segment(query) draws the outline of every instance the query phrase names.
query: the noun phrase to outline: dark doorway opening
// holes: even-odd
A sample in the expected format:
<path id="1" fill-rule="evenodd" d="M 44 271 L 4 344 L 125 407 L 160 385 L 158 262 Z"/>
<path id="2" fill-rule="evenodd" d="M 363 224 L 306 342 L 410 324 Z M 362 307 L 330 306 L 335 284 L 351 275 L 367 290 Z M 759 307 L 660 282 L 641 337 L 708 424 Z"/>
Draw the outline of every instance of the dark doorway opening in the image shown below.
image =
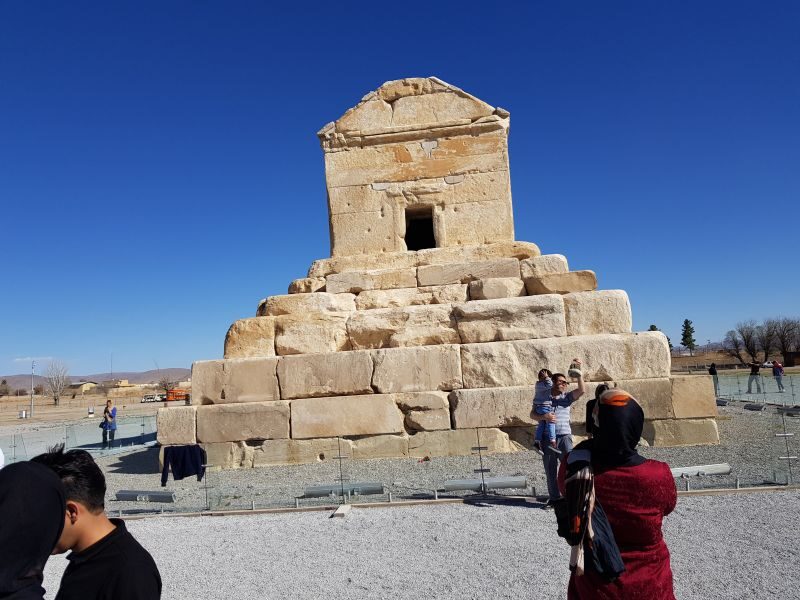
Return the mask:
<path id="1" fill-rule="evenodd" d="M 434 233 L 433 220 L 433 207 L 414 207 L 416 208 L 406 210 L 406 231 L 405 240 L 408 251 L 414 251 L 436 247 L 436 241 Z"/>

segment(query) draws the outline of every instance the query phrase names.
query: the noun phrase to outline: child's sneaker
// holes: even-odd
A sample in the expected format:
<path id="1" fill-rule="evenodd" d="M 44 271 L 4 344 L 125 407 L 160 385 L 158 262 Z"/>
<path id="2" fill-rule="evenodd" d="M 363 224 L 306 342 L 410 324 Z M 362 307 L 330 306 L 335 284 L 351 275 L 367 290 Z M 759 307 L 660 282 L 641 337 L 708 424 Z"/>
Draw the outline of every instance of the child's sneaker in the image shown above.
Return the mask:
<path id="1" fill-rule="evenodd" d="M 572 362 L 569 367 L 568 371 L 568 375 L 573 378 L 578 378 L 582 376 L 582 372 L 580 368 L 581 364 Z"/>
<path id="2" fill-rule="evenodd" d="M 550 450 L 554 453 L 561 456 L 562 452 L 558 449 L 557 444 L 557 442 L 551 442 L 550 446 Z"/>
<path id="3" fill-rule="evenodd" d="M 539 441 L 535 441 L 533 445 L 533 450 L 541 456 L 544 456 L 544 453 L 541 447 L 541 445 Z"/>

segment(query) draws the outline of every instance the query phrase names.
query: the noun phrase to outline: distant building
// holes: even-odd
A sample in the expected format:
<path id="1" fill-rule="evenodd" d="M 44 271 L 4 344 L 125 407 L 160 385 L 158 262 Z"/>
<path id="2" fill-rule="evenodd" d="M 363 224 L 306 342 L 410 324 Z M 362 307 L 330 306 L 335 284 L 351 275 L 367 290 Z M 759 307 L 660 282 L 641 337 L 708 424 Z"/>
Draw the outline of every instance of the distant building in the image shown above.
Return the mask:
<path id="1" fill-rule="evenodd" d="M 80 381 L 69 385 L 70 390 L 75 393 L 84 393 L 96 388 L 98 384 L 96 382 L 88 381 Z"/>
<path id="2" fill-rule="evenodd" d="M 114 379 L 102 383 L 106 386 L 114 388 L 127 387 L 134 387 L 135 384 L 131 384 L 128 379 Z"/>

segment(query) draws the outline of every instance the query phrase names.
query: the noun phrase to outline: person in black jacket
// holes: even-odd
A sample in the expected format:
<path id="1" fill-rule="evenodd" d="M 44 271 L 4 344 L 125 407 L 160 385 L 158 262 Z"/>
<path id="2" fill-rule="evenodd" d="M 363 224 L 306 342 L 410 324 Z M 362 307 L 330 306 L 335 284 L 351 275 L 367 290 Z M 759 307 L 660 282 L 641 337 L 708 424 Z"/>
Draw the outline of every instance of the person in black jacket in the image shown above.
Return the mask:
<path id="1" fill-rule="evenodd" d="M 104 475 L 91 456 L 84 450 L 71 450 L 65 453 L 62 444 L 31 460 L 48 467 L 57 474 L 65 487 L 66 501 L 64 528 L 53 553 L 71 552 L 67 557 L 69 564 L 63 575 L 56 600 L 158 600 L 161 595 L 162 582 L 156 565 L 151 555 L 129 534 L 122 519 L 109 519 L 104 512 L 104 499 L 106 488 Z"/>

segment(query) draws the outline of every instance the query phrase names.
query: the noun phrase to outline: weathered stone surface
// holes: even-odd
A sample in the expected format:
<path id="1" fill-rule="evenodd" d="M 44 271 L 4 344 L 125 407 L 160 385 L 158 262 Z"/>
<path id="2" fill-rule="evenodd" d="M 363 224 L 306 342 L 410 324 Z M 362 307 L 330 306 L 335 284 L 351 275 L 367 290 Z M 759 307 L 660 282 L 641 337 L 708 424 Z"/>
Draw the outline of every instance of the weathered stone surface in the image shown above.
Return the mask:
<path id="1" fill-rule="evenodd" d="M 672 402 L 672 383 L 670 377 L 661 377 L 649 379 L 633 379 L 629 380 L 586 382 L 586 394 L 577 402 L 573 406 L 571 417 L 572 422 L 579 423 L 585 423 L 585 407 L 587 402 L 595 397 L 595 388 L 603 382 L 613 387 L 622 389 L 633 395 L 641 406 L 646 420 L 661 419 L 669 419 L 674 417 Z"/>
<path id="2" fill-rule="evenodd" d="M 671 378 L 672 386 L 672 406 L 675 418 L 680 419 L 692 419 L 717 416 L 717 410 L 715 393 L 711 376 L 703 375 L 676 375 Z"/>
<path id="3" fill-rule="evenodd" d="M 373 290 L 361 292 L 356 298 L 356 309 L 363 310 L 435 304 L 462 303 L 467 301 L 467 285 L 453 284 L 442 286 L 433 286 L 418 288 L 410 288 L 391 290 Z"/>
<path id="4" fill-rule="evenodd" d="M 719 444 L 719 435 L 716 420 L 710 419 L 681 419 L 646 421 L 643 432 L 643 438 L 653 447 Z"/>
<path id="5" fill-rule="evenodd" d="M 580 292 L 565 294 L 563 298 L 566 315 L 567 336 L 581 335 L 589 335 L 607 333 L 631 333 L 632 321 L 631 309 L 627 293 L 621 290 L 604 290 L 598 291 Z"/>
<path id="6" fill-rule="evenodd" d="M 400 288 L 417 288 L 416 268 L 407 268 L 405 269 L 393 269 L 369 271 L 354 271 L 337 274 L 332 274 L 327 277 L 326 290 L 331 293 L 358 293 L 367 290 L 384 290 Z"/>
<path id="7" fill-rule="evenodd" d="M 162 445 L 183 445 L 196 443 L 196 412 L 197 408 L 194 406 L 178 406 L 174 407 L 159 408 L 157 415 L 157 440 Z"/>
<path id="8" fill-rule="evenodd" d="M 352 351 L 333 354 L 315 354 L 286 356 L 281 358 L 278 367 L 278 375 L 282 397 L 286 399 L 363 394 L 372 393 L 371 381 L 372 375 L 372 359 L 369 351 Z"/>
<path id="9" fill-rule="evenodd" d="M 337 436 L 357 436 L 404 432 L 402 413 L 390 395 L 373 394 L 372 395 L 293 399 L 291 406 L 292 439 L 297 439 L 330 437 Z"/>
<path id="10" fill-rule="evenodd" d="M 407 429 L 414 431 L 428 431 L 450 429 L 450 417 L 448 392 L 417 392 L 413 393 L 396 394 L 394 399 L 405 415 L 405 425 Z"/>
<path id="11" fill-rule="evenodd" d="M 332 438 L 319 438 L 317 439 L 293 439 L 267 440 L 253 448 L 252 457 L 254 467 L 293 464 L 310 464 L 330 460 L 339 454 L 340 448 L 343 456 L 353 456 L 351 440 Z"/>
<path id="12" fill-rule="evenodd" d="M 379 435 L 362 437 L 351 440 L 352 448 L 352 458 L 357 459 L 369 459 L 403 457 L 407 457 L 409 452 L 409 448 L 408 436 L 404 434 L 402 435 Z"/>
<path id="13" fill-rule="evenodd" d="M 514 239 L 513 217 L 509 199 L 492 201 L 472 202 L 465 204 L 452 204 L 444 206 L 439 212 L 439 217 L 435 226 L 437 243 L 442 246 L 456 246 L 472 244 L 476 242 L 494 242 Z"/>
<path id="14" fill-rule="evenodd" d="M 464 388 L 498 387 L 526 385 L 534 385 L 538 369 L 547 368 L 553 371 L 564 371 L 574 356 L 583 360 L 583 372 L 591 380 L 640 379 L 662 377 L 668 377 L 670 369 L 670 356 L 666 338 L 661 332 L 646 332 L 633 334 L 611 334 L 476 344 L 466 344 L 461 347 Z"/>
<path id="15" fill-rule="evenodd" d="M 516 258 L 521 260 L 541 255 L 539 248 L 534 243 L 519 241 L 505 241 L 494 243 L 446 248 L 434 248 L 426 250 L 344 256 L 313 261 L 308 273 L 308 277 L 325 277 L 333 273 L 414 267 L 427 265 L 484 261 L 505 258 Z"/>
<path id="16" fill-rule="evenodd" d="M 544 295 L 540 296 L 472 301 L 454 308 L 457 327 L 462 343 L 487 342 L 495 341 L 559 337 L 566 335 L 566 331 L 563 299 L 558 295 Z"/>
<path id="17" fill-rule="evenodd" d="M 518 278 L 511 277 L 509 278 L 492 278 L 476 280 L 469 283 L 469 296 L 471 300 L 487 300 L 518 297 L 526 295 L 526 290 L 524 282 Z"/>
<path id="18" fill-rule="evenodd" d="M 469 455 L 473 453 L 472 448 L 478 445 L 478 439 L 474 429 L 463 429 L 459 430 L 435 431 L 426 431 L 417 433 L 408 437 L 409 449 L 409 456 L 415 458 Z M 487 453 L 499 453 L 516 451 L 507 434 L 497 429 L 480 429 L 480 445 L 488 448 Z"/>
<path id="19" fill-rule="evenodd" d="M 449 395 L 454 429 L 520 426 L 535 426 L 536 422 L 531 418 L 534 388 L 530 386 L 516 387 L 453 390 Z"/>
<path id="20" fill-rule="evenodd" d="M 307 315 L 313 313 L 336 312 L 346 312 L 355 310 L 355 296 L 351 294 L 333 294 L 325 292 L 315 292 L 317 293 L 280 295 L 268 297 L 260 303 L 258 310 L 258 316 L 273 316 L 293 314 L 298 315 Z"/>
<path id="21" fill-rule="evenodd" d="M 270 357 L 275 356 L 274 338 L 275 334 L 275 322 L 273 317 L 256 317 L 239 320 L 232 324 L 226 335 L 224 354 L 225 358 Z"/>
<path id="22" fill-rule="evenodd" d="M 543 255 L 521 260 L 520 263 L 521 275 L 523 279 L 532 278 L 537 278 L 546 275 L 556 273 L 564 273 L 569 272 L 567 258 L 559 254 L 551 254 L 549 255 Z"/>
<path id="23" fill-rule="evenodd" d="M 428 286 L 470 282 L 479 279 L 484 279 L 498 277 L 519 277 L 519 260 L 511 258 L 468 263 L 456 263 L 452 264 L 420 266 L 417 271 L 419 286 Z"/>
<path id="24" fill-rule="evenodd" d="M 460 339 L 452 315 L 452 305 L 429 305 L 361 311 L 353 313 L 347 323 L 347 330 L 353 349 L 396 347 L 459 343 Z"/>
<path id="25" fill-rule="evenodd" d="M 540 294 L 549 294 L 554 293 L 565 294 L 573 292 L 592 291 L 597 288 L 597 280 L 593 271 L 584 270 L 564 273 L 556 273 L 546 274 L 536 277 L 530 277 L 525 279 L 526 287 L 529 295 Z"/>
<path id="26" fill-rule="evenodd" d="M 280 392 L 276 372 L 278 358 L 254 358 L 252 359 L 228 359 L 223 362 L 222 394 L 217 398 L 208 400 L 203 403 L 223 404 L 259 402 L 280 400 Z"/>
<path id="27" fill-rule="evenodd" d="M 330 219 L 331 229 L 331 256 L 336 257 L 350 255 L 366 254 L 395 253 L 407 249 L 404 241 L 405 231 L 405 221 L 403 211 L 399 205 L 387 201 L 379 211 L 345 214 L 331 215 Z"/>
<path id="28" fill-rule="evenodd" d="M 374 371 L 372 383 L 378 393 L 409 392 L 457 389 L 463 387 L 462 380 L 459 347 L 455 345 L 444 345 L 409 348 L 397 348 L 371 351 L 374 363 Z"/>
<path id="29" fill-rule="evenodd" d="M 311 293 L 321 291 L 325 291 L 326 280 L 322 277 L 307 277 L 293 280 L 289 286 L 288 290 L 288 294 Z"/>
<path id="30" fill-rule="evenodd" d="M 343 351 L 351 349 L 350 343 L 347 333 L 346 324 L 350 313 L 313 313 L 309 315 L 286 315 L 276 318 L 276 330 L 275 345 L 278 356 Z"/>
<path id="31" fill-rule="evenodd" d="M 222 360 L 208 360 L 204 361 L 197 361 L 192 364 L 191 377 L 192 383 L 191 400 L 193 404 L 207 404 L 217 402 L 222 396 L 224 372 Z"/>
<path id="32" fill-rule="evenodd" d="M 197 441 L 206 443 L 239 441 L 253 439 L 289 438 L 289 402 L 278 401 L 241 404 L 228 404 L 212 406 L 201 406 L 197 408 Z"/>
<path id="33" fill-rule="evenodd" d="M 253 448 L 248 446 L 243 440 L 239 442 L 229 442 L 207 443 L 200 444 L 206 453 L 207 470 L 212 471 L 227 469 L 252 468 L 253 464 Z"/>

